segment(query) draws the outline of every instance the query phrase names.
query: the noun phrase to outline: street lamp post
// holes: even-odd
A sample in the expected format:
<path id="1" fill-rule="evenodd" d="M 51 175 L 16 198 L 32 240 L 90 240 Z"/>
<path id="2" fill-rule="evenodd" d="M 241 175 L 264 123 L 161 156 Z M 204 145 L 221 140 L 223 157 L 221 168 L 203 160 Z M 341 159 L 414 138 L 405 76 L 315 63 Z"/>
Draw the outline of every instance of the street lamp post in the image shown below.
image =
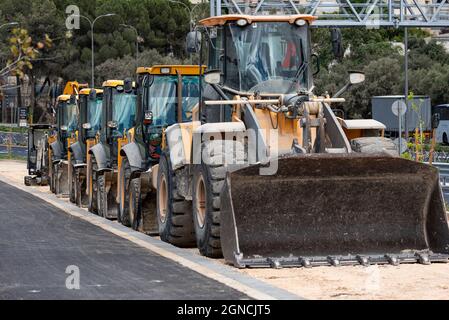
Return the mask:
<path id="1" fill-rule="evenodd" d="M 124 26 L 123 27 L 132 29 L 135 33 L 136 37 L 136 64 L 138 64 L 139 50 L 139 35 L 137 30 L 134 26 L 125 24 L 120 24 L 120 26 Z"/>
<path id="2" fill-rule="evenodd" d="M 74 15 L 85 19 L 89 22 L 91 29 L 91 88 L 95 88 L 94 67 L 94 28 L 95 22 L 101 18 L 106 17 L 114 16 L 117 15 L 113 13 L 109 13 L 107 14 L 101 15 L 97 17 L 92 21 L 87 17 L 83 15 Z"/>

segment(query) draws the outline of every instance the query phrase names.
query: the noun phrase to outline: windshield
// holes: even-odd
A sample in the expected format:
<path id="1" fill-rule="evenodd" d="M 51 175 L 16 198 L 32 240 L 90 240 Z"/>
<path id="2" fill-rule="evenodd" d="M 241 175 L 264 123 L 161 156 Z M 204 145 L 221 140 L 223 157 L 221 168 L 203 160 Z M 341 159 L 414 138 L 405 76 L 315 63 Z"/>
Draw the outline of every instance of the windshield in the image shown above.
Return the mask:
<path id="1" fill-rule="evenodd" d="M 177 90 L 178 76 L 155 76 L 149 91 L 147 109 L 153 113 L 153 126 L 168 126 L 177 122 Z M 199 102 L 199 76 L 182 76 L 182 119 L 186 122 L 191 121 L 192 117 L 192 110 Z"/>
<path id="2" fill-rule="evenodd" d="M 114 93 L 112 101 L 113 106 L 112 111 L 112 120 L 116 122 L 117 126 L 114 132 L 117 135 L 122 135 L 124 131 L 130 128 L 134 125 L 134 121 L 136 112 L 136 95 L 131 93 L 132 94 L 115 92 Z"/>
<path id="3" fill-rule="evenodd" d="M 77 129 L 77 119 L 78 121 L 77 114 L 77 105 L 75 104 L 67 103 L 63 103 L 62 106 L 62 126 L 67 126 L 67 132 L 75 132 Z"/>
<path id="4" fill-rule="evenodd" d="M 100 123 L 102 111 L 102 100 L 101 98 L 97 98 L 93 100 L 92 99 L 88 99 L 87 110 L 88 110 L 87 115 L 87 122 L 90 123 L 91 127 L 88 131 L 88 133 L 92 133 L 95 134 L 100 128 Z"/>
<path id="5" fill-rule="evenodd" d="M 251 24 L 245 27 L 240 27 L 235 24 L 229 24 L 226 29 L 225 60 L 226 85 L 232 88 L 246 92 L 276 93 L 283 94 L 296 92 L 299 88 L 308 89 L 308 62 L 307 55 L 308 27 L 300 27 L 284 22 L 262 22 Z"/>

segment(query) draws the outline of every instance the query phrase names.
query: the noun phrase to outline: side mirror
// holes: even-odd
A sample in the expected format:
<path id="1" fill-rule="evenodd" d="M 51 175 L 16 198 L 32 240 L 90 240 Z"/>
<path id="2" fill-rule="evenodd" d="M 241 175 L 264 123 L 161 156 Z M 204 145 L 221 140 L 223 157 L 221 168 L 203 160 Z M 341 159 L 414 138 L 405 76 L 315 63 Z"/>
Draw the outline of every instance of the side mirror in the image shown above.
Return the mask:
<path id="1" fill-rule="evenodd" d="M 340 29 L 336 28 L 332 28 L 331 31 L 330 29 L 331 33 L 332 49 L 335 59 L 340 60 L 342 59 L 344 55 L 342 43 L 342 34 Z"/>
<path id="2" fill-rule="evenodd" d="M 127 93 L 132 91 L 133 87 L 133 82 L 131 78 L 126 78 L 124 81 L 124 91 L 127 92 Z"/>
<path id="3" fill-rule="evenodd" d="M 89 93 L 89 100 L 96 100 L 96 91 L 95 89 L 91 89 Z"/>
<path id="4" fill-rule="evenodd" d="M 432 128 L 434 129 L 438 128 L 440 121 L 440 115 L 439 113 L 435 113 L 434 115 L 433 113 L 432 120 Z"/>
<path id="5" fill-rule="evenodd" d="M 316 76 L 320 71 L 320 60 L 318 55 L 314 53 L 310 56 L 315 59 L 315 71 L 313 72 L 313 76 Z"/>
<path id="6" fill-rule="evenodd" d="M 204 81 L 209 84 L 219 84 L 221 80 L 221 74 L 220 70 L 209 70 L 211 71 L 207 71 L 204 75 Z"/>
<path id="7" fill-rule="evenodd" d="M 107 124 L 108 127 L 112 129 L 116 129 L 118 126 L 117 122 L 115 121 L 109 121 Z"/>
<path id="8" fill-rule="evenodd" d="M 355 71 L 349 71 L 349 80 L 352 85 L 362 83 L 365 81 L 365 75 L 363 72 Z"/>
<path id="9" fill-rule="evenodd" d="M 71 104 L 75 104 L 76 102 L 76 96 L 75 95 L 71 95 L 70 98 L 69 103 Z"/>
<path id="10" fill-rule="evenodd" d="M 202 40 L 202 36 L 201 32 L 197 31 L 192 31 L 188 33 L 186 39 L 186 49 L 187 53 L 191 53 L 190 54 L 199 52 L 200 48 L 201 40 Z"/>

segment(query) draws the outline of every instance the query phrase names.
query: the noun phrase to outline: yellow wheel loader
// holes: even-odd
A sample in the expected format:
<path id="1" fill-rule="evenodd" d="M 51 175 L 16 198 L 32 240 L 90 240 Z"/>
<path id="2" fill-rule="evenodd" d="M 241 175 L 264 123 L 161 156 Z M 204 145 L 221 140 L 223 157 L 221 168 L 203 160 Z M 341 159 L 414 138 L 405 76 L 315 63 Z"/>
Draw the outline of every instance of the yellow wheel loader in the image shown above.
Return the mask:
<path id="1" fill-rule="evenodd" d="M 72 172 L 71 183 L 71 189 L 72 193 L 71 197 L 78 206 L 85 207 L 88 205 L 88 194 L 92 187 L 92 181 L 90 173 L 91 171 L 88 165 L 90 158 L 89 149 L 98 142 L 98 134 L 100 127 L 102 112 L 102 102 L 103 90 L 99 89 L 88 89 L 86 88 L 79 91 L 79 119 L 77 127 L 77 141 L 73 143 L 68 147 L 71 154 L 71 168 Z"/>
<path id="2" fill-rule="evenodd" d="M 24 177 L 24 184 L 28 186 L 35 185 L 44 186 L 48 186 L 48 170 L 49 166 L 48 157 L 48 135 L 53 125 L 48 124 L 31 124 L 28 129 L 28 146 L 27 165 L 28 175 Z"/>
<path id="3" fill-rule="evenodd" d="M 449 229 L 437 169 L 431 166 L 406 160 L 394 155 L 394 144 L 382 136 L 384 125 L 370 119 L 348 120 L 336 117 L 330 105 L 336 102 L 344 102 L 344 98 L 315 95 L 313 81 L 315 60 L 311 52 L 310 26 L 316 18 L 299 14 L 284 16 L 231 15 L 212 17 L 201 21 L 202 35 L 196 30 L 187 37 L 187 48 L 201 48 L 200 57 L 208 47 L 208 70 L 204 75 L 205 86 L 200 85 L 200 102 L 190 123 L 174 123 L 164 131 L 164 155 L 152 169 L 153 182 L 157 189 L 157 211 L 160 225 L 169 221 L 175 226 L 176 205 L 191 202 L 196 242 L 201 254 L 211 257 L 224 257 L 227 262 L 238 267 L 276 267 L 360 264 L 383 264 L 447 262 L 449 255 Z M 364 74 L 351 72 L 350 85 L 364 81 Z M 176 232 L 165 240 L 176 244 Z"/>
<path id="4" fill-rule="evenodd" d="M 57 98 L 55 112 L 55 125 L 53 133 L 48 138 L 48 142 L 49 148 L 48 152 L 49 162 L 49 172 L 50 188 L 52 192 L 59 196 L 64 197 L 70 196 L 73 203 L 71 183 L 72 170 L 70 165 L 71 159 L 70 145 L 76 141 L 78 118 L 78 94 L 79 90 L 87 86 L 86 84 L 81 84 L 75 81 L 68 81 L 64 89 L 63 94 Z"/>
<path id="5" fill-rule="evenodd" d="M 163 209 L 166 214 L 165 219 L 161 213 L 156 220 L 157 195 L 164 197 L 155 191 L 161 183 L 166 187 L 174 187 L 173 170 L 169 162 L 169 151 L 166 147 L 165 134 L 166 129 L 174 124 L 191 123 L 193 113 L 198 109 L 200 76 L 204 69 L 194 65 L 157 65 L 150 67 L 141 67 L 137 69 L 139 88 L 139 102 L 136 125 L 129 133 L 129 142 L 119 151 L 122 158 L 122 164 L 119 171 L 119 216 L 122 223 L 135 229 L 148 234 L 160 234 L 162 240 L 167 241 L 182 247 L 194 246 L 195 242 L 193 223 L 191 212 L 191 202 L 179 197 L 173 188 L 163 201 L 168 206 Z M 159 165 L 164 176 L 158 180 L 157 171 L 153 169 Z M 167 203 L 168 196 L 172 200 Z"/>
<path id="6" fill-rule="evenodd" d="M 89 184 L 93 186 L 89 190 L 89 209 L 99 215 L 108 219 L 115 219 L 118 217 L 117 190 L 118 171 L 121 165 L 121 160 L 120 151 L 123 145 L 128 144 L 127 131 L 135 125 L 136 107 L 137 99 L 135 85 L 130 79 L 124 80 L 108 80 L 103 83 L 103 89 L 102 112 L 98 142 L 88 150 L 89 157 L 88 168 Z"/>

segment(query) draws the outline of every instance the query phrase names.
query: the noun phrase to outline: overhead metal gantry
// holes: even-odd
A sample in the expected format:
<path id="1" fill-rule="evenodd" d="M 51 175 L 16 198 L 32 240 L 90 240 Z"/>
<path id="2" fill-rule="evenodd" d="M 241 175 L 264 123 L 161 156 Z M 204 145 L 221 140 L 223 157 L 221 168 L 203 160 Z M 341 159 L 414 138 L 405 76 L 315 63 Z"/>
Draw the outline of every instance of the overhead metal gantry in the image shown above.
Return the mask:
<path id="1" fill-rule="evenodd" d="M 357 1 L 345 0 L 280 0 L 276 1 L 268 0 L 210 0 L 211 16 L 226 14 L 249 14 L 253 15 L 278 14 L 311 14 L 317 16 L 318 20 L 312 24 L 316 27 L 409 27 L 436 28 L 449 27 L 449 0 L 361 0 Z"/>

